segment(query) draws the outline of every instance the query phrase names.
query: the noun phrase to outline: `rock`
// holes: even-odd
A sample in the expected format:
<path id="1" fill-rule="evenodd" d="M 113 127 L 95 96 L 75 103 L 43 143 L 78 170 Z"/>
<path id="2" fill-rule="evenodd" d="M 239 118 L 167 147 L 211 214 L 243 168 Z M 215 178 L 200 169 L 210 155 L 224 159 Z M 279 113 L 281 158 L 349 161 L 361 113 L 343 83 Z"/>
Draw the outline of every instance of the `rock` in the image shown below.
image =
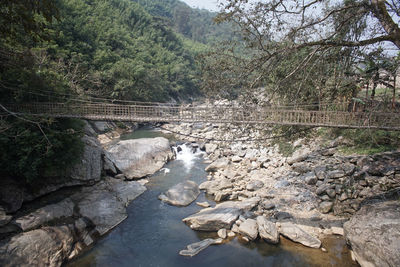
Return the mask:
<path id="1" fill-rule="evenodd" d="M 240 224 L 239 229 L 239 233 L 247 237 L 251 240 L 255 240 L 257 238 L 258 234 L 258 228 L 257 221 L 253 219 L 247 219 L 242 223 Z"/>
<path id="2" fill-rule="evenodd" d="M 103 150 L 100 144 L 96 138 L 87 136 L 83 136 L 82 140 L 85 144 L 84 148 L 84 152 L 81 158 L 81 160 L 70 169 L 70 173 L 69 175 L 72 179 L 84 182 L 95 181 L 99 181 L 101 177 L 102 165 L 102 154 Z"/>
<path id="3" fill-rule="evenodd" d="M 16 211 L 21 208 L 25 196 L 25 192 L 22 185 L 17 182 L 18 178 L 14 178 L 2 177 L 0 180 L 0 202 L 5 212 L 10 213 L 12 213 Z"/>
<path id="4" fill-rule="evenodd" d="M 235 236 L 236 235 L 235 232 L 231 231 L 229 231 L 227 235 L 229 238 L 230 236 L 230 238 Z"/>
<path id="5" fill-rule="evenodd" d="M 285 220 L 292 219 L 293 217 L 290 213 L 282 211 L 277 211 L 279 212 L 276 212 L 274 216 L 276 220 L 280 221 Z"/>
<path id="6" fill-rule="evenodd" d="M 308 154 L 307 152 L 306 154 L 298 155 L 299 156 L 294 156 L 288 159 L 287 162 L 290 166 L 291 165 L 295 163 L 301 162 L 307 159 L 309 155 Z"/>
<path id="7" fill-rule="evenodd" d="M 200 192 L 198 185 L 194 182 L 190 180 L 187 180 L 176 185 L 171 188 L 166 192 L 160 195 L 158 198 L 162 201 L 172 205 L 179 206 L 186 206 L 193 202 L 198 196 Z"/>
<path id="8" fill-rule="evenodd" d="M 325 214 L 330 212 L 331 211 L 333 206 L 333 202 L 326 201 L 319 203 L 319 209 L 322 213 L 326 213 Z"/>
<path id="9" fill-rule="evenodd" d="M 263 209 L 267 210 L 271 210 L 275 208 L 275 204 L 271 202 L 267 201 L 263 201 L 261 205 Z"/>
<path id="10" fill-rule="evenodd" d="M 344 229 L 342 227 L 338 227 L 335 226 L 331 227 L 332 234 L 337 235 L 344 236 Z"/>
<path id="11" fill-rule="evenodd" d="M 205 201 L 206 202 L 196 202 L 197 205 L 201 207 L 206 208 L 210 207 L 210 204 L 209 203 Z"/>
<path id="12" fill-rule="evenodd" d="M 220 238 L 225 239 L 227 236 L 227 230 L 223 228 L 223 229 L 218 230 L 218 231 L 217 233 Z"/>
<path id="13" fill-rule="evenodd" d="M 290 222 L 285 222 L 281 224 L 279 232 L 284 236 L 290 239 L 295 242 L 301 243 L 305 246 L 315 248 L 320 248 L 321 244 L 321 241 L 315 237 L 309 234 L 294 224 Z"/>
<path id="14" fill-rule="evenodd" d="M 259 203 L 260 199 L 257 197 L 238 202 L 236 201 L 228 201 L 217 205 L 213 208 L 207 208 L 200 211 L 190 216 L 183 219 L 184 222 L 189 225 L 192 229 L 196 230 L 209 231 L 217 231 L 222 228 L 230 229 L 232 225 L 243 212 L 248 211 L 255 207 Z"/>
<path id="15" fill-rule="evenodd" d="M 92 121 L 89 123 L 91 123 L 94 129 L 97 133 L 105 133 L 109 131 L 113 128 L 113 124 L 112 126 L 109 122 L 101 121 Z"/>
<path id="16" fill-rule="evenodd" d="M 8 224 L 11 221 L 12 217 L 12 216 L 7 215 L 4 210 L 0 207 L 0 227 L 1 227 Z"/>
<path id="17" fill-rule="evenodd" d="M 346 239 L 351 246 L 356 259 L 361 266 L 400 266 L 400 255 L 399 251 L 400 237 L 400 204 L 398 200 L 375 203 L 371 203 L 364 206 L 347 222 L 344 225 L 344 233 Z"/>
<path id="18" fill-rule="evenodd" d="M 243 159 L 239 156 L 236 155 L 232 157 L 231 161 L 235 163 L 241 162 L 242 160 Z"/>
<path id="19" fill-rule="evenodd" d="M 214 172 L 220 169 L 224 169 L 228 166 L 229 162 L 230 161 L 226 158 L 221 158 L 219 159 L 218 159 L 209 165 L 207 166 L 205 170 L 208 172 Z"/>
<path id="20" fill-rule="evenodd" d="M 309 185 L 315 185 L 317 183 L 318 179 L 316 175 L 315 176 L 314 172 L 310 172 L 306 174 L 305 175 L 305 179 L 304 177 L 305 182 Z"/>
<path id="21" fill-rule="evenodd" d="M 206 145 L 205 143 L 205 150 L 207 154 L 210 154 L 215 152 L 218 147 L 218 145 L 216 144 L 211 144 L 207 143 Z"/>
<path id="22" fill-rule="evenodd" d="M 331 198 L 335 198 L 336 194 L 336 190 L 331 188 L 326 190 L 326 194 Z"/>
<path id="23" fill-rule="evenodd" d="M 226 199 L 230 196 L 230 193 L 228 192 L 223 192 L 219 191 L 215 193 L 214 201 L 216 202 L 220 202 Z"/>
<path id="24" fill-rule="evenodd" d="M 293 171 L 297 172 L 301 174 L 306 173 L 311 171 L 311 167 L 306 163 L 302 162 L 296 162 L 298 163 L 293 163 L 292 166 Z"/>
<path id="25" fill-rule="evenodd" d="M 110 158 L 108 152 L 104 151 L 105 152 L 103 160 L 103 170 L 108 174 L 114 176 L 118 173 L 114 164 Z"/>
<path id="26" fill-rule="evenodd" d="M 268 221 L 266 217 L 262 216 L 258 216 L 256 220 L 257 222 L 259 235 L 262 238 L 267 242 L 272 244 L 276 244 L 279 243 L 279 233 L 274 223 Z"/>
<path id="27" fill-rule="evenodd" d="M 255 181 L 251 181 L 248 185 L 247 183 L 246 189 L 249 191 L 255 191 L 261 189 L 264 185 L 264 183 L 263 182 L 258 180 L 253 180 Z"/>
<path id="28" fill-rule="evenodd" d="M 113 179 L 108 179 L 110 180 L 107 180 L 109 187 L 113 192 L 118 199 L 119 200 L 126 206 L 128 206 L 128 204 L 139 196 L 147 190 L 146 187 L 139 182 L 135 181 L 126 181 L 126 182 Z"/>
<path id="29" fill-rule="evenodd" d="M 331 188 L 332 186 L 329 184 L 325 183 L 321 185 L 316 189 L 316 193 L 317 195 L 321 195 L 325 193 L 326 191 L 327 190 Z"/>
<path id="30" fill-rule="evenodd" d="M 128 179 L 141 178 L 153 174 L 162 168 L 167 161 L 173 158 L 173 154 L 168 139 L 161 137 L 157 137 L 155 138 L 145 138 L 130 140 L 120 141 L 116 144 L 111 146 L 107 149 L 113 162 L 118 169 L 123 172 Z"/>
<path id="31" fill-rule="evenodd" d="M 332 170 L 334 171 L 330 171 L 326 173 L 326 177 L 329 179 L 335 179 L 340 178 L 345 176 L 345 172 L 342 170 Z"/>
<path id="32" fill-rule="evenodd" d="M 62 226 L 58 227 L 45 227 L 17 235 L 11 238 L 8 242 L 0 244 L 0 262 L 3 267 L 11 266 L 60 266 L 70 253 L 74 242 L 73 235 L 70 229 L 66 226 Z"/>
<path id="33" fill-rule="evenodd" d="M 205 249 L 211 245 L 216 244 L 220 244 L 222 241 L 222 239 L 206 239 L 195 243 L 193 243 L 187 246 L 187 249 L 183 250 L 182 250 L 178 253 L 183 256 L 188 256 L 192 257 L 196 255 L 200 252 Z"/>
<path id="34" fill-rule="evenodd" d="M 40 208 L 33 212 L 27 215 L 20 217 L 15 220 L 15 224 L 20 227 L 24 231 L 26 231 L 34 229 L 46 223 L 63 218 L 67 218 L 73 216 L 74 203 L 68 198 L 58 203 L 49 205 L 44 207 Z"/>

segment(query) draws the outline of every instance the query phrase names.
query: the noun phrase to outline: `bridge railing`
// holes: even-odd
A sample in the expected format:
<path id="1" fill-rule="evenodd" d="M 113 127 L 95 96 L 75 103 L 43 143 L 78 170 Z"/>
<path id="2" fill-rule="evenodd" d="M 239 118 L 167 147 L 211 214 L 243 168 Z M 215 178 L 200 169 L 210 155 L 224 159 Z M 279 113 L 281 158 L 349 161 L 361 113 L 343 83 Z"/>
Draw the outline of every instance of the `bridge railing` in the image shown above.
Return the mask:
<path id="1" fill-rule="evenodd" d="M 375 128 L 393 130 L 400 130 L 400 113 L 394 113 L 370 112 L 372 113 L 358 112 L 330 111 L 291 110 L 268 108 L 248 108 L 217 106 L 200 107 L 184 106 L 131 105 L 96 103 L 29 103 L 27 104 L 20 104 L 6 105 L 9 110 L 16 113 L 40 116 L 60 117 L 81 118 L 93 120 L 108 120 L 162 122 L 172 122 L 176 121 L 187 122 L 199 122 L 265 124 L 315 126 L 353 128 Z"/>

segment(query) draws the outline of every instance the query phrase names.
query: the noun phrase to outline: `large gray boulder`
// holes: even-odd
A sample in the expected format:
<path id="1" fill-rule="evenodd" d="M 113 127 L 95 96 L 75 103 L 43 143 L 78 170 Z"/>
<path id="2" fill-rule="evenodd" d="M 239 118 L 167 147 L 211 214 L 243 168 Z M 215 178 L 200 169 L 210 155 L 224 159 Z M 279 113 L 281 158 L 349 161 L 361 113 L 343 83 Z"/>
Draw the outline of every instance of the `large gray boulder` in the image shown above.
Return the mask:
<path id="1" fill-rule="evenodd" d="M 0 243 L 0 265 L 5 267 L 12 266 L 61 266 L 65 258 L 67 258 L 71 251 L 74 241 L 73 235 L 70 229 L 66 226 L 60 226 L 58 227 L 45 227 L 17 235 L 13 237 L 6 243 Z"/>
<path id="2" fill-rule="evenodd" d="M 296 225 L 290 222 L 283 222 L 285 223 L 281 223 L 280 231 L 280 235 L 281 234 L 286 237 L 295 242 L 301 243 L 305 246 L 315 248 L 320 248 L 321 244 L 321 241 L 317 238 L 311 235 L 300 228 Z"/>
<path id="3" fill-rule="evenodd" d="M 198 196 L 200 193 L 200 191 L 198 186 L 195 182 L 188 180 L 174 186 L 164 193 L 159 196 L 160 200 L 169 204 L 177 206 L 186 206 L 193 202 Z"/>
<path id="4" fill-rule="evenodd" d="M 346 240 L 350 243 L 356 259 L 361 266 L 400 266 L 400 202 L 397 200 L 378 203 L 374 203 L 363 206 L 349 221 L 344 224 L 344 232 Z"/>
<path id="5" fill-rule="evenodd" d="M 214 208 L 209 208 L 203 209 L 197 213 L 183 219 L 183 221 L 193 229 L 195 230 L 210 231 L 217 231 L 223 228 L 230 229 L 232 225 L 243 212 L 249 211 L 259 204 L 260 198 L 255 197 L 240 202 L 230 201 L 224 202 L 215 206 Z"/>
<path id="6" fill-rule="evenodd" d="M 2 207 L 0 205 L 0 227 L 1 227 L 8 224 L 11 221 L 12 217 L 12 216 L 6 214 L 6 213 Z"/>
<path id="7" fill-rule="evenodd" d="M 109 152 L 110 158 L 118 169 L 123 172 L 128 179 L 132 179 L 141 178 L 153 174 L 162 168 L 167 161 L 173 158 L 174 155 L 170 147 L 168 139 L 161 137 L 155 138 L 145 138 L 130 140 L 120 141 L 116 144 L 109 147 L 106 152 Z"/>
<path id="8" fill-rule="evenodd" d="M 269 243 L 275 244 L 279 243 L 279 233 L 274 223 L 268 220 L 267 219 L 266 217 L 262 216 L 258 216 L 256 219 L 258 227 L 258 230 L 260 237 Z"/>
<path id="9" fill-rule="evenodd" d="M 103 150 L 100 144 L 96 138 L 87 136 L 84 136 L 82 139 L 85 145 L 83 154 L 80 161 L 76 165 L 72 167 L 69 175 L 73 180 L 77 180 L 85 182 L 92 181 L 99 181 L 101 177 L 102 165 L 102 152 Z"/>
<path id="10" fill-rule="evenodd" d="M 58 203 L 49 205 L 44 207 L 40 208 L 35 211 L 30 213 L 15 220 L 15 224 L 20 227 L 24 231 L 26 231 L 34 229 L 45 223 L 46 223 L 63 218 L 73 217 L 71 216 L 73 215 L 74 203 L 68 198 Z"/>

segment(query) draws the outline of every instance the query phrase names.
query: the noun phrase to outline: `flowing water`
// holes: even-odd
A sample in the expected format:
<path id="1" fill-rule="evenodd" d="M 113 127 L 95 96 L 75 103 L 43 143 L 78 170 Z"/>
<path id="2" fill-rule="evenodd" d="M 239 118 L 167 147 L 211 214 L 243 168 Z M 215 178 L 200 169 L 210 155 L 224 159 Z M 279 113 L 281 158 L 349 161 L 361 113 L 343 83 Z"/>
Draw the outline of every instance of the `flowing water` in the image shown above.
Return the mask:
<path id="1" fill-rule="evenodd" d="M 342 238 L 334 237 L 323 240 L 324 247 L 328 248 L 328 252 L 305 247 L 282 238 L 279 246 L 270 245 L 261 240 L 245 244 L 235 238 L 224 244 L 211 246 L 192 258 L 181 256 L 177 253 L 189 244 L 209 237 L 216 238 L 216 233 L 198 232 L 192 230 L 182 222 L 182 219 L 202 209 L 194 203 L 197 202 L 208 201 L 212 206 L 216 204 L 202 193 L 195 202 L 186 207 L 176 207 L 165 204 L 158 200 L 158 195 L 178 183 L 188 179 L 192 180 L 199 184 L 206 180 L 207 174 L 204 170 L 205 166 L 201 153 L 193 154 L 190 148 L 183 144 L 182 149 L 177 155 L 177 159 L 167 164 L 165 168 L 149 178 L 149 183 L 145 186 L 149 189 L 130 204 L 127 210 L 129 217 L 102 239 L 91 249 L 65 266 L 164 266 L 205 266 L 209 267 L 216 266 L 351 266 L 357 266 L 352 262 L 348 251 Z M 138 138 L 134 134 L 129 138 Z M 160 135 L 152 133 L 152 137 Z M 143 137 L 141 132 L 139 137 Z"/>

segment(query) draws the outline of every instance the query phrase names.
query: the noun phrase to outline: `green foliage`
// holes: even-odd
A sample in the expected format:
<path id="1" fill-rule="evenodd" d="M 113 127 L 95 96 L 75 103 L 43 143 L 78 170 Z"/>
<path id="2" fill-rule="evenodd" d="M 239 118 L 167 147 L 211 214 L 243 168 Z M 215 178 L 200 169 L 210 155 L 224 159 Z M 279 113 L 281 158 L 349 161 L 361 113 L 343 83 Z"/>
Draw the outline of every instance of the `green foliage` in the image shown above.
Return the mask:
<path id="1" fill-rule="evenodd" d="M 83 151 L 83 144 L 81 140 L 83 124 L 81 121 L 70 119 L 53 121 L 51 120 L 42 120 L 40 124 L 43 131 L 35 124 L 15 118 L 12 118 L 7 121 L 11 126 L 0 134 L 0 149 L 2 152 L 0 155 L 0 166 L 1 174 L 15 176 L 13 177 L 24 179 L 28 182 L 31 183 L 42 176 L 51 176 L 57 174 L 78 162 Z"/>

